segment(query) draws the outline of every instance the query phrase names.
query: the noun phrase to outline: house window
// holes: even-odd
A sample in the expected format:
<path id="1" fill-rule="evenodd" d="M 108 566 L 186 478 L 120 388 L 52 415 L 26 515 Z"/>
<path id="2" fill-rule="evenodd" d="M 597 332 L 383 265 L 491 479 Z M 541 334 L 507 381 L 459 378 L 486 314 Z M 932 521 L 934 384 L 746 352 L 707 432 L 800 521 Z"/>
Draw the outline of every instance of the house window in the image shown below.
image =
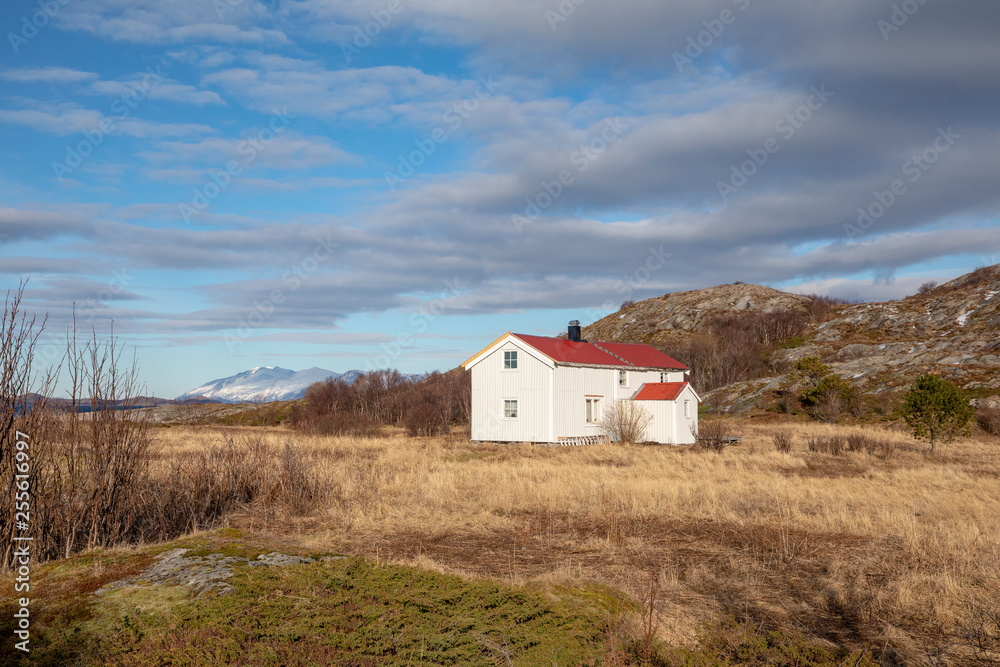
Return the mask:
<path id="1" fill-rule="evenodd" d="M 689 419 L 690 415 L 690 401 L 685 399 L 684 404 L 684 417 Z"/>
<path id="2" fill-rule="evenodd" d="M 516 399 L 504 399 L 504 418 L 509 419 L 516 419 L 518 415 L 518 408 Z"/>
<path id="3" fill-rule="evenodd" d="M 598 424 L 601 420 L 601 409 L 600 398 L 587 398 L 586 399 L 586 424 Z"/>
<path id="4" fill-rule="evenodd" d="M 669 373 L 665 372 L 660 372 L 660 381 L 661 383 L 665 383 L 669 381 Z"/>
<path id="5" fill-rule="evenodd" d="M 517 351 L 509 351 L 504 351 L 504 364 L 503 368 L 506 370 L 517 370 Z"/>
<path id="6" fill-rule="evenodd" d="M 628 375 L 627 371 L 621 370 L 618 373 L 618 383 L 619 387 L 628 387 Z"/>

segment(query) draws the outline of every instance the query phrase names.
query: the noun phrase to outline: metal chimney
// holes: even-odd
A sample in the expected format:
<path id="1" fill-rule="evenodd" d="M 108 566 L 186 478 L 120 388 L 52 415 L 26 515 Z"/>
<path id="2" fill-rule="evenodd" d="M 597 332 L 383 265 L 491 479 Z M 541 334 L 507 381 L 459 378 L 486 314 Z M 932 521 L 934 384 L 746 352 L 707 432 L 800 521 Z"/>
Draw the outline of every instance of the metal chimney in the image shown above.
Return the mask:
<path id="1" fill-rule="evenodd" d="M 568 341 L 581 341 L 581 328 L 579 320 L 573 320 L 569 322 L 568 329 Z"/>

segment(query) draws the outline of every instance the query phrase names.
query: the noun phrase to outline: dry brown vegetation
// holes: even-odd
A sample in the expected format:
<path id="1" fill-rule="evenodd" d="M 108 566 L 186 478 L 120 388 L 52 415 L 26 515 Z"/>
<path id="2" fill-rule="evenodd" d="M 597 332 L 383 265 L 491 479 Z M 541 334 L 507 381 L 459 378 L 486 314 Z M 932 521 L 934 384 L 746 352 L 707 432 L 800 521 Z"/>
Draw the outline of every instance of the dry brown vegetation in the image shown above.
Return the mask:
<path id="1" fill-rule="evenodd" d="M 721 419 L 703 421 L 702 446 L 676 448 L 614 444 L 577 448 L 477 445 L 446 425 L 468 417 L 452 409 L 468 378 L 440 378 L 426 385 L 425 415 L 406 420 L 416 394 L 395 393 L 389 382 L 364 382 L 349 392 L 331 384 L 315 402 L 344 401 L 353 415 L 370 413 L 373 422 L 398 422 L 375 437 L 319 434 L 324 428 L 151 427 L 116 408 L 137 395 L 134 370 L 120 373 L 116 343 L 67 344 L 74 397 L 88 394 L 102 411 L 60 414 L 28 402 L 27 391 L 52 384 L 20 372 L 35 340 L 32 322 L 17 316 L 17 295 L 4 311 L 0 356 L 4 362 L 0 458 L 6 480 L 12 479 L 16 431 L 32 433 L 32 533 L 37 556 L 47 560 L 94 547 L 157 541 L 204 528 L 235 526 L 305 549 L 332 551 L 519 583 L 533 581 L 549 587 L 594 582 L 624 591 L 637 601 L 629 634 L 649 650 L 653 634 L 670 644 L 691 646 L 705 624 L 732 618 L 749 628 L 784 630 L 853 649 L 868 648 L 886 664 L 993 664 L 1000 659 L 1000 441 L 989 433 L 994 415 L 982 413 L 982 432 L 929 454 L 903 431 L 886 427 Z M 10 543 L 13 512 L 4 504 L 0 533 Z M 723 447 L 726 434 L 743 436 L 737 446 Z M 437 435 L 414 437 L 424 423 Z"/>
<path id="2" fill-rule="evenodd" d="M 373 436 L 379 434 L 383 425 L 404 426 L 410 435 L 427 436 L 447 431 L 451 425 L 468 425 L 471 417 L 471 381 L 468 374 L 458 370 L 443 374 L 435 372 L 419 381 L 411 381 L 395 370 L 362 374 L 350 384 L 340 377 L 316 383 L 308 388 L 303 402 L 293 407 L 290 422 L 294 428 L 317 434 L 334 435 Z"/>
<path id="3" fill-rule="evenodd" d="M 674 342 L 663 351 L 683 361 L 692 368 L 692 381 L 705 391 L 732 383 L 772 375 L 783 370 L 784 364 L 775 360 L 773 352 L 782 344 L 804 332 L 807 325 L 805 317 L 798 310 L 779 310 L 770 312 L 752 311 L 731 312 L 715 315 L 707 324 L 704 331 L 687 339 Z"/>
<path id="4" fill-rule="evenodd" d="M 982 406 L 976 412 L 976 421 L 981 429 L 991 435 L 996 436 L 1000 436 L 1000 407 L 996 407 Z"/>
<path id="5" fill-rule="evenodd" d="M 259 440 L 273 461 L 294 451 L 308 500 L 296 511 L 283 493 L 272 503 L 262 496 L 219 516 L 220 523 L 282 535 L 305 548 L 338 549 L 357 555 L 515 582 L 531 580 L 553 584 L 596 580 L 648 601 L 655 586 L 655 624 L 662 639 L 677 644 L 693 644 L 703 623 L 731 616 L 764 629 L 782 628 L 850 647 L 870 646 L 888 663 L 996 661 L 1000 631 L 993 623 L 1000 606 L 1000 443 L 995 438 L 961 439 L 931 457 L 902 431 L 814 424 L 730 422 L 729 427 L 744 439 L 718 456 L 699 449 L 611 445 L 577 448 L 471 445 L 465 437 L 409 438 L 402 434 L 374 439 L 313 436 L 271 428 Z M 229 431 L 177 427 L 159 431 L 153 468 L 165 473 L 184 460 L 196 460 Z M 791 444 L 788 453 L 776 450 L 774 436 Z M 636 615 L 636 631 L 641 637 L 643 624 Z"/>

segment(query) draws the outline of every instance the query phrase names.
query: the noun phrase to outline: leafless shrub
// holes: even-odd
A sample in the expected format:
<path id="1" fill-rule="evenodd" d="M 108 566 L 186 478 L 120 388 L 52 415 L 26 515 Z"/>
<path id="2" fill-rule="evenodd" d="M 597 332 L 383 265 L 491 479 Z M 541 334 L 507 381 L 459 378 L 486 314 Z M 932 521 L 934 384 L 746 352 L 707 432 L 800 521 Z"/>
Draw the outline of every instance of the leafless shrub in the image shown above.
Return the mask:
<path id="1" fill-rule="evenodd" d="M 780 432 L 772 434 L 772 440 L 777 451 L 784 453 L 788 453 L 791 451 L 793 443 L 793 438 L 789 433 L 783 432 Z"/>
<path id="2" fill-rule="evenodd" d="M 378 371 L 360 376 L 351 384 L 340 378 L 333 378 L 314 384 L 307 389 L 304 401 L 293 409 L 291 419 L 292 427 L 315 433 L 367 437 L 378 435 L 383 425 L 403 425 L 411 435 L 431 435 L 445 431 L 453 424 L 469 424 L 471 417 L 471 382 L 468 372 L 434 373 L 416 382 L 410 381 L 396 371 Z"/>
<path id="3" fill-rule="evenodd" d="M 656 608 L 659 600 L 660 592 L 659 577 L 656 571 L 650 573 L 650 582 L 643 596 L 642 613 L 642 626 L 640 644 L 641 653 L 645 664 L 650 664 L 651 658 L 658 655 L 656 638 L 659 630 L 660 622 Z"/>
<path id="4" fill-rule="evenodd" d="M 637 402 L 629 400 L 619 400 L 612 403 L 604 412 L 601 426 L 611 440 L 631 444 L 643 442 L 646 440 L 646 430 L 652 420 L 652 416 Z"/>
<path id="5" fill-rule="evenodd" d="M 21 283 L 16 291 L 6 294 L 0 326 L 0 490 L 0 537 L 2 556 L 0 572 L 10 567 L 16 529 L 16 505 L 19 493 L 26 492 L 35 497 L 45 485 L 39 483 L 37 475 L 32 475 L 27 490 L 19 486 L 16 476 L 21 466 L 34 474 L 33 468 L 41 464 L 46 455 L 45 436 L 47 397 L 55 379 L 51 375 L 40 378 L 32 373 L 32 364 L 36 343 L 45 326 L 45 322 L 29 316 L 20 308 L 26 283 Z M 38 520 L 38 512 L 36 507 L 34 520 L 31 525 L 36 529 L 43 526 Z M 42 547 L 35 544 L 36 552 Z"/>
<path id="6" fill-rule="evenodd" d="M 833 393 L 827 393 L 817 397 L 810 409 L 810 414 L 824 422 L 831 423 L 837 422 L 843 411 L 843 401 L 840 395 Z"/>
<path id="7" fill-rule="evenodd" d="M 731 444 L 729 430 L 725 423 L 721 420 L 713 420 L 709 421 L 701 421 L 698 425 L 696 439 L 696 445 L 705 449 L 721 454 L 724 449 Z"/>
<path id="8" fill-rule="evenodd" d="M 997 663 L 1000 658 L 1000 601 L 994 600 L 990 603 L 983 604 L 973 603 L 967 603 L 967 618 L 960 622 L 960 635 L 964 644 L 972 649 L 973 656 L 978 664 L 988 665 Z"/>
<path id="9" fill-rule="evenodd" d="M 164 539 L 195 529 L 212 527 L 233 511 L 249 508 L 267 513 L 282 508 L 296 514 L 306 514 L 327 496 L 326 489 L 316 471 L 314 463 L 300 450 L 287 441 L 283 447 L 275 448 L 268 443 L 263 429 L 241 428 L 225 432 L 217 441 L 209 443 L 198 451 L 172 459 L 167 469 L 150 481 L 150 491 L 155 492 L 155 501 L 135 509 L 143 518 L 149 538 Z"/>
<path id="10" fill-rule="evenodd" d="M 844 299 L 823 295 L 812 294 L 807 296 L 810 300 L 806 306 L 807 314 L 810 320 L 818 322 L 824 321 L 834 314 L 839 307 L 850 304 L 850 302 Z"/>
<path id="11" fill-rule="evenodd" d="M 979 426 L 982 430 L 991 435 L 1000 436 L 1000 408 L 994 407 L 982 406 L 977 409 L 976 414 L 976 419 Z"/>
<path id="12" fill-rule="evenodd" d="M 515 663 L 516 652 L 510 644 L 509 640 L 505 634 L 501 632 L 499 640 L 494 639 L 485 633 L 477 631 L 473 634 L 479 642 L 489 651 L 493 658 L 494 663 L 498 665 L 505 665 L 509 667 L 514 667 Z"/>
<path id="13" fill-rule="evenodd" d="M 396 370 L 381 370 L 360 375 L 349 387 L 353 392 L 353 409 L 369 417 L 376 423 L 391 425 L 399 423 L 405 413 L 407 407 L 406 394 L 411 383 Z"/>
<path id="14" fill-rule="evenodd" d="M 334 435 L 351 435 L 366 437 L 377 435 L 380 429 L 380 424 L 370 411 L 364 410 L 359 399 L 359 392 L 350 384 L 341 378 L 330 378 L 326 380 L 312 385 L 307 389 L 303 403 L 296 406 L 291 415 L 291 422 L 293 427 L 315 433 Z"/>
<path id="15" fill-rule="evenodd" d="M 72 408 L 61 440 L 64 445 L 59 452 L 60 465 L 53 472 L 57 475 L 65 469 L 59 495 L 68 505 L 63 507 L 65 520 L 61 522 L 65 556 L 71 555 L 78 543 L 86 548 L 112 545 L 130 540 L 138 527 L 133 491 L 142 488 L 149 476 L 150 428 L 145 416 L 132 413 L 141 394 L 135 359 L 128 367 L 121 359 L 123 349 L 113 334 L 106 343 L 99 343 L 95 333 L 87 344 L 79 347 L 75 335 L 68 341 L 66 369 L 69 377 Z M 82 413 L 83 397 L 89 395 L 90 413 Z"/>
<path id="16" fill-rule="evenodd" d="M 776 405 L 779 411 L 786 414 L 793 414 L 800 408 L 800 399 L 798 393 L 792 390 L 782 390 L 777 392 L 778 398 Z"/>
<path id="17" fill-rule="evenodd" d="M 996 266 L 979 266 L 967 275 L 957 286 L 959 288 L 971 287 L 982 283 L 992 279 L 997 276 L 998 270 Z"/>
<path id="18" fill-rule="evenodd" d="M 871 456 L 880 455 L 884 458 L 889 458 L 894 454 L 896 447 L 895 443 L 888 438 L 872 436 L 864 433 L 851 433 L 845 437 L 847 450 L 853 452 L 859 452 L 863 451 Z"/>
<path id="19" fill-rule="evenodd" d="M 150 530 L 159 536 L 166 536 L 213 525 L 220 518 L 235 508 L 264 498 L 273 486 L 270 477 L 274 467 L 270 447 L 264 439 L 263 431 L 240 429 L 225 433 L 220 442 L 210 443 L 197 452 L 171 461 L 169 471 L 159 479 L 162 507 L 154 512 L 149 520 Z"/>
<path id="20" fill-rule="evenodd" d="M 422 380 L 411 385 L 406 396 L 409 406 L 402 422 L 410 435 L 434 435 L 438 433 L 447 432 L 452 424 L 462 425 L 469 424 L 471 419 L 471 380 L 468 373 L 460 371 L 448 373 L 433 373 Z"/>
<path id="21" fill-rule="evenodd" d="M 141 393 L 135 361 L 128 365 L 122 359 L 123 347 L 113 334 L 107 342 L 99 342 L 95 332 L 87 343 L 79 344 L 74 329 L 68 336 L 62 366 L 68 376 L 70 398 L 62 412 L 45 395 L 29 397 L 27 391 L 34 383 L 32 372 L 33 348 L 42 329 L 18 313 L 23 287 L 6 303 L 0 345 L 3 362 L 3 422 L 1 467 L 9 467 L 15 458 L 6 451 L 15 445 L 16 431 L 25 432 L 29 458 L 31 511 L 30 532 L 35 555 L 41 560 L 68 556 L 81 549 L 110 546 L 139 539 L 146 529 L 142 508 L 148 502 L 150 433 L 144 416 L 133 413 Z M 0 535 L 12 535 L 14 514 L 5 512 L 0 519 Z M 40 381 L 45 394 L 53 386 L 54 374 Z M 9 549 L 0 568 L 10 565 Z"/>
<path id="22" fill-rule="evenodd" d="M 881 455 L 885 459 L 889 459 L 893 457 L 897 449 L 896 443 L 886 438 L 882 438 L 878 440 L 874 451 Z M 871 454 L 874 452 L 870 451 L 867 453 Z"/>
<path id="23" fill-rule="evenodd" d="M 809 452 L 829 454 L 835 456 L 843 455 L 845 443 L 844 438 L 835 435 L 826 437 L 818 436 L 808 437 L 807 444 Z"/>
<path id="24" fill-rule="evenodd" d="M 897 392 L 891 391 L 882 391 L 878 393 L 865 394 L 862 399 L 864 403 L 864 411 L 870 413 L 887 417 L 893 414 L 898 408 L 901 401 L 901 397 Z"/>
<path id="25" fill-rule="evenodd" d="M 635 304 L 636 303 L 634 299 L 628 299 L 624 301 L 623 301 L 621 305 L 619 310 L 623 310 Z"/>
<path id="26" fill-rule="evenodd" d="M 918 289 L 916 295 L 923 295 L 928 293 L 932 291 L 937 285 L 937 281 L 927 281 L 922 283 Z"/>
<path id="27" fill-rule="evenodd" d="M 279 478 L 282 501 L 295 513 L 301 515 L 308 514 L 323 497 L 322 488 L 314 471 L 313 463 L 305 457 L 301 450 L 286 442 L 278 455 L 279 469 Z"/>
<path id="28" fill-rule="evenodd" d="M 676 349 L 664 350 L 667 354 L 683 359 L 692 368 L 693 376 L 699 387 L 710 390 L 735 382 L 750 380 L 783 371 L 783 363 L 773 352 L 783 342 L 802 333 L 805 327 L 805 320 L 800 312 L 791 309 L 770 312 L 749 311 L 728 313 L 716 316 L 706 323 L 701 333 L 675 345 Z"/>
<path id="29" fill-rule="evenodd" d="M 411 436 L 431 436 L 446 431 L 450 425 L 451 411 L 451 405 L 448 399 L 447 390 L 441 383 L 434 383 L 411 393 L 410 405 L 403 419 L 403 424 Z"/>
<path id="30" fill-rule="evenodd" d="M 858 433 L 851 433 L 846 437 L 847 449 L 852 452 L 866 451 L 869 449 L 871 438 L 864 434 Z"/>

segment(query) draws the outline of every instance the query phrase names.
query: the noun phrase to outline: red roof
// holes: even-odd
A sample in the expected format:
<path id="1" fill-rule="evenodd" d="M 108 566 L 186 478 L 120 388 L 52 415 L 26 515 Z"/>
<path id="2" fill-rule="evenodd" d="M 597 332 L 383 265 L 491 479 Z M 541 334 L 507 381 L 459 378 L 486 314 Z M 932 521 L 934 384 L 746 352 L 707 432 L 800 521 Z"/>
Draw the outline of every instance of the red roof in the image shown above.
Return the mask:
<path id="1" fill-rule="evenodd" d="M 594 342 L 595 345 L 627 361 L 634 366 L 640 367 L 665 368 L 680 370 L 689 370 L 689 367 L 648 345 L 604 342 Z"/>
<path id="2" fill-rule="evenodd" d="M 511 334 L 536 349 L 555 361 L 559 362 L 623 367 L 630 367 L 628 363 L 619 359 L 587 342 L 521 334 Z"/>
<path id="3" fill-rule="evenodd" d="M 642 386 L 638 393 L 634 396 L 633 400 L 676 400 L 688 385 L 688 382 L 668 382 L 666 383 L 647 383 Z"/>
<path id="4" fill-rule="evenodd" d="M 565 339 L 519 334 L 511 334 L 557 362 L 620 367 L 638 367 L 680 370 L 688 370 L 688 367 L 665 354 L 648 345 L 581 341 L 570 341 Z"/>

